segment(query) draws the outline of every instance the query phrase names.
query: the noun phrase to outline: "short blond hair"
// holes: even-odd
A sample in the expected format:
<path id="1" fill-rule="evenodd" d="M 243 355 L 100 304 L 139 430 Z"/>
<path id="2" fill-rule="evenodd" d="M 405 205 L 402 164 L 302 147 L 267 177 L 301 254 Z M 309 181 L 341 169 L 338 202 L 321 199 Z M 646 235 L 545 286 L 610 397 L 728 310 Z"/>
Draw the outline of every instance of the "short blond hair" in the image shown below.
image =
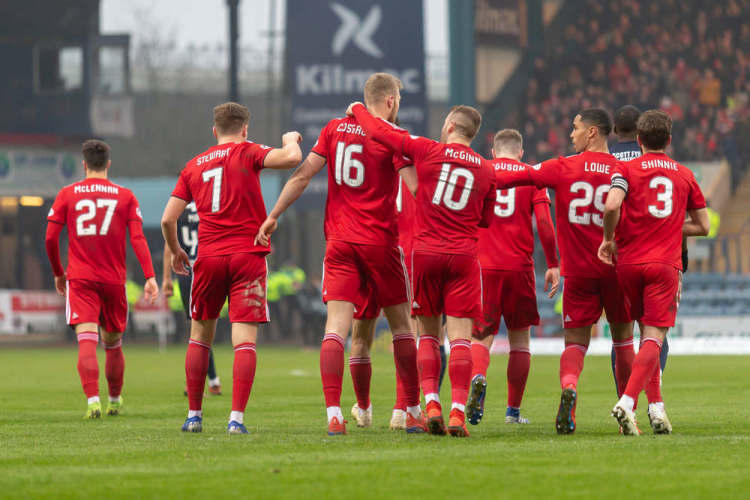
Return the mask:
<path id="1" fill-rule="evenodd" d="M 495 134 L 493 141 L 493 146 L 496 152 L 501 151 L 506 151 L 515 153 L 519 153 L 523 147 L 523 138 L 520 132 L 515 129 L 502 129 Z"/>
<path id="2" fill-rule="evenodd" d="M 214 125 L 219 135 L 235 134 L 240 132 L 243 126 L 249 124 L 250 118 L 250 111 L 244 106 L 234 102 L 227 102 L 217 106 L 213 109 Z"/>
<path id="3" fill-rule="evenodd" d="M 370 105 L 379 103 L 389 96 L 396 96 L 399 90 L 403 88 L 402 82 L 396 77 L 388 73 L 375 73 L 368 78 L 365 84 L 364 93 L 365 104 Z"/>
<path id="4" fill-rule="evenodd" d="M 450 120 L 455 123 L 457 133 L 468 139 L 473 139 L 477 134 L 481 125 L 482 120 L 481 115 L 475 108 L 465 105 L 458 105 L 451 108 L 449 114 Z"/>

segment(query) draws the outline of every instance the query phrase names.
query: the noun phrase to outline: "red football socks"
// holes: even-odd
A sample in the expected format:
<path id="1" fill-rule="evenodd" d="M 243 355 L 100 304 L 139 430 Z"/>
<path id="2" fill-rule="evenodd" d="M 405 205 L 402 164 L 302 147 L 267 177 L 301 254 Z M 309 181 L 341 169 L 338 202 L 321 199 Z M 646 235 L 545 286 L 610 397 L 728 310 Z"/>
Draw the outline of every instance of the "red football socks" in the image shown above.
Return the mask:
<path id="1" fill-rule="evenodd" d="M 106 356 L 105 369 L 105 375 L 107 380 L 109 391 L 109 397 L 116 398 L 121 395 L 123 383 L 125 362 L 122 347 L 122 340 L 118 339 L 114 344 L 105 344 L 105 352 Z"/>
<path id="2" fill-rule="evenodd" d="M 518 348 L 510 351 L 507 369 L 508 395 L 507 406 L 514 408 L 520 408 L 526 385 L 530 368 L 530 351 L 526 348 Z"/>
<path id="3" fill-rule="evenodd" d="M 350 357 L 349 362 L 349 366 L 354 390 L 359 408 L 365 410 L 369 408 L 370 404 L 370 388 L 372 373 L 372 367 L 370 357 Z"/>
<path id="4" fill-rule="evenodd" d="M 98 396 L 99 392 L 98 386 L 99 368 L 96 353 L 98 338 L 98 332 L 82 332 L 77 335 L 78 339 L 78 362 L 77 366 L 83 389 L 84 392 L 88 398 Z"/>
<path id="5" fill-rule="evenodd" d="M 490 356 L 489 349 L 484 345 L 477 342 L 471 343 L 472 373 L 472 377 L 480 374 L 486 377 L 488 366 L 490 362 Z"/>
<path id="6" fill-rule="evenodd" d="M 439 393 L 438 388 L 441 364 L 439 349 L 439 341 L 437 337 L 423 334 L 420 338 L 417 355 L 417 361 L 420 383 L 422 391 L 425 395 Z"/>
<path id="7" fill-rule="evenodd" d="M 576 386 L 584 365 L 584 358 L 588 347 L 577 343 L 566 343 L 566 347 L 561 356 L 560 361 L 560 372 L 559 372 L 561 387 L 564 389 L 569 386 L 577 387 Z"/>
<path id="8" fill-rule="evenodd" d="M 451 393 L 452 403 L 460 405 L 462 412 L 467 400 L 471 381 L 472 367 L 471 342 L 467 339 L 458 339 L 450 342 L 450 356 L 448 366 L 451 385 Z"/>
<path id="9" fill-rule="evenodd" d="M 418 355 L 417 347 L 415 339 L 411 334 L 398 334 L 393 336 L 394 359 L 396 367 L 397 377 L 397 405 L 400 404 L 399 409 L 405 410 L 410 406 L 418 406 L 420 402 L 419 376 L 417 363 Z M 401 387 L 401 394 L 399 397 L 399 384 Z"/>
<path id="10" fill-rule="evenodd" d="M 638 353 L 635 357 L 633 364 L 632 372 L 624 392 L 624 394 L 635 400 L 648 381 L 652 378 L 654 371 L 658 371 L 659 358 L 661 347 L 661 341 L 655 338 L 648 337 L 643 340 Z"/>
<path id="11" fill-rule="evenodd" d="M 186 354 L 185 365 L 186 377 L 189 405 L 189 410 L 194 411 L 201 411 L 206 377 L 208 369 L 210 345 L 191 339 L 189 342 Z"/>
<path id="12" fill-rule="evenodd" d="M 660 361 L 659 361 L 652 375 L 646 384 L 645 389 L 647 399 L 649 404 L 654 403 L 663 402 L 663 399 L 661 391 L 661 378 L 662 374 L 661 370 Z"/>
<path id="13" fill-rule="evenodd" d="M 323 339 L 320 352 L 320 370 L 326 407 L 340 407 L 340 402 L 342 387 L 344 364 L 344 339 L 334 333 L 326 333 Z"/>
<path id="14" fill-rule="evenodd" d="M 631 373 L 633 361 L 635 357 L 635 353 L 633 345 L 633 337 L 632 336 L 622 341 L 613 342 L 615 353 L 615 376 L 617 383 L 617 389 L 618 397 L 621 397 L 624 391 Z"/>
<path id="15" fill-rule="evenodd" d="M 250 395 L 256 370 L 257 359 L 255 343 L 248 342 L 239 344 L 234 347 L 233 379 L 232 400 L 232 411 L 244 412 Z"/>

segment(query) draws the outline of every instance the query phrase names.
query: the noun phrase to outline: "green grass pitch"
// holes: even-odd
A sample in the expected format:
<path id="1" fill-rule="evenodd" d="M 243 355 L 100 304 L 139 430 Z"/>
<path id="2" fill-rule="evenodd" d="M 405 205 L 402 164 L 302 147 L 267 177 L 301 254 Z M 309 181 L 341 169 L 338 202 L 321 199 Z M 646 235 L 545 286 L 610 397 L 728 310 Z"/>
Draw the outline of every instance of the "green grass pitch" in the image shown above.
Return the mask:
<path id="1" fill-rule="evenodd" d="M 231 402 L 231 348 L 219 346 L 215 356 L 226 394 L 205 399 L 203 434 L 189 435 L 178 431 L 186 414 L 186 398 L 182 395 L 184 347 L 172 347 L 165 354 L 148 347 L 127 347 L 123 415 L 83 422 L 85 403 L 75 367 L 75 349 L 2 349 L 0 362 L 0 497 L 31 498 L 420 498 L 685 498 L 746 498 L 750 489 L 750 357 L 670 357 L 663 389 L 675 433 L 670 436 L 652 436 L 644 409 L 637 412 L 645 434 L 637 438 L 619 436 L 609 411 L 616 401 L 608 357 L 589 357 L 579 386 L 578 431 L 572 436 L 556 436 L 553 424 L 559 398 L 557 357 L 534 357 L 522 411 L 533 423 L 527 426 L 504 425 L 506 356 L 492 356 L 485 418 L 468 439 L 398 433 L 388 430 L 394 390 L 394 368 L 390 353 L 373 355 L 374 427 L 362 430 L 350 423 L 347 436 L 327 437 L 317 351 L 259 347 L 258 373 L 245 417 L 250 436 L 227 436 L 224 431 Z M 347 368 L 342 404 L 346 416 L 354 400 Z M 100 349 L 100 387 L 106 399 L 102 353 Z M 449 383 L 443 383 L 442 399 L 449 402 Z"/>

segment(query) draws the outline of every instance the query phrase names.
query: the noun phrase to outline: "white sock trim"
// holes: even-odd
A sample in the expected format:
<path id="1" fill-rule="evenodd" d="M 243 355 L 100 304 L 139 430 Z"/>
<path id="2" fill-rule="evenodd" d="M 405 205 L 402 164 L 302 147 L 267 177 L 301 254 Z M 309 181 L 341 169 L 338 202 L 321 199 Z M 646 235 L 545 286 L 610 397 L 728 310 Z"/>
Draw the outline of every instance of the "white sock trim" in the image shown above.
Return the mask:
<path id="1" fill-rule="evenodd" d="M 88 398 L 87 399 L 87 404 L 90 404 L 100 402 L 100 400 L 99 395 Z"/>
<path id="2" fill-rule="evenodd" d="M 460 411 L 465 413 L 465 406 L 466 405 L 454 402 L 453 402 L 451 406 L 451 410 L 456 409 L 460 410 Z"/>
<path id="3" fill-rule="evenodd" d="M 120 397 L 120 396 L 115 397 L 109 396 L 109 402 L 119 402 L 121 398 Z"/>
<path id="4" fill-rule="evenodd" d="M 421 414 L 421 407 L 418 405 L 414 406 L 407 406 L 407 410 L 406 411 L 414 418 L 419 418 Z"/>
<path id="5" fill-rule="evenodd" d="M 234 411 L 230 411 L 229 422 L 234 421 L 240 424 L 244 424 L 244 412 Z"/>
<path id="6" fill-rule="evenodd" d="M 631 412 L 633 411 L 634 403 L 635 403 L 633 398 L 629 396 L 625 395 L 624 394 L 618 402 L 618 405 L 623 407 L 624 408 L 625 408 Z"/>
<path id="7" fill-rule="evenodd" d="M 344 419 L 343 420 L 343 415 L 339 406 L 332 406 L 326 408 L 327 418 L 327 422 L 328 420 L 329 424 L 332 419 L 332 418 L 336 417 L 338 418 L 340 423 L 342 423 Z"/>
<path id="8" fill-rule="evenodd" d="M 202 410 L 189 410 L 188 413 L 188 418 L 192 418 L 197 416 L 202 418 Z"/>
<path id="9" fill-rule="evenodd" d="M 439 405 L 440 403 L 439 394 L 435 393 L 428 393 L 430 394 L 425 394 L 425 400 L 426 404 L 433 401 L 438 403 Z"/>
<path id="10" fill-rule="evenodd" d="M 209 387 L 213 387 L 220 386 L 220 380 L 218 376 L 217 377 L 213 379 L 209 379 Z"/>

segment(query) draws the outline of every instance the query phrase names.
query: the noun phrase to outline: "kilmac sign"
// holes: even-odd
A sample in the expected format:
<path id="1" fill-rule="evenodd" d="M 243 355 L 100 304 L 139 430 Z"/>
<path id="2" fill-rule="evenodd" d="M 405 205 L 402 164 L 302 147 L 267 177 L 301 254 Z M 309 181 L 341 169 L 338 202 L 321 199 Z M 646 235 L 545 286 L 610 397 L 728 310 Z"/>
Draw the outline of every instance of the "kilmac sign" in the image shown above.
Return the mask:
<path id="1" fill-rule="evenodd" d="M 426 128 L 426 91 L 425 87 L 422 2 L 397 0 L 348 0 L 317 2 L 306 0 L 287 0 L 286 49 L 287 85 L 291 94 L 290 127 L 303 133 L 305 154 L 311 148 L 323 126 L 331 119 L 343 116 L 349 102 L 356 100 L 362 101 L 365 80 L 373 73 L 383 71 L 396 75 L 404 85 L 399 116 L 400 124 L 413 134 L 424 135 Z"/>

